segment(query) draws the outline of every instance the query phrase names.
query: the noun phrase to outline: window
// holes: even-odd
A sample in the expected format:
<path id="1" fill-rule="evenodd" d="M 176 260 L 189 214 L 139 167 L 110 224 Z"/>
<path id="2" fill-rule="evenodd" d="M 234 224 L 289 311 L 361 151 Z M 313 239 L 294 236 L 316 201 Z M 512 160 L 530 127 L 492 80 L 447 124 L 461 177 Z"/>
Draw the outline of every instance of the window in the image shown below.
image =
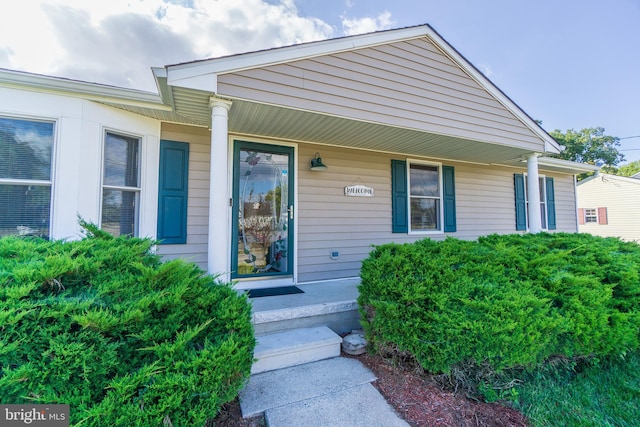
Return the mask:
<path id="1" fill-rule="evenodd" d="M 578 224 L 580 225 L 589 224 L 608 225 L 608 214 L 607 207 L 600 207 L 596 208 L 578 208 Z"/>
<path id="2" fill-rule="evenodd" d="M 555 198 L 554 179 L 550 177 L 539 176 L 540 205 L 541 223 L 541 228 L 545 230 L 556 230 Z M 515 204 L 516 230 L 527 230 L 529 227 L 528 214 L 528 200 L 527 177 L 525 174 L 514 174 Z"/>
<path id="3" fill-rule="evenodd" d="M 598 223 L 597 209 L 593 208 L 589 208 L 585 209 L 585 223 Z"/>
<path id="4" fill-rule="evenodd" d="M 410 231 L 424 232 L 441 230 L 441 196 L 440 173 L 440 167 L 436 165 L 409 163 L 409 194 L 410 204 L 409 208 L 410 218 Z"/>
<path id="5" fill-rule="evenodd" d="M 547 228 L 547 222 L 546 193 L 545 176 L 539 176 L 539 194 L 540 206 L 541 228 L 545 231 Z M 524 174 L 525 201 L 526 199 L 527 215 L 528 213 L 529 198 L 528 191 L 528 176 Z M 529 225 L 528 218 L 527 220 L 527 228 Z"/>
<path id="6" fill-rule="evenodd" d="M 454 168 L 450 166 L 442 166 L 438 164 L 422 162 L 409 162 L 397 160 L 392 160 L 392 232 L 397 233 L 418 232 L 456 232 L 456 226 Z"/>
<path id="7" fill-rule="evenodd" d="M 55 122 L 2 117 L 0 117 L 0 236 L 13 235 L 29 235 L 50 238 L 50 222 L 52 175 L 52 159 Z"/>
<path id="8" fill-rule="evenodd" d="M 101 228 L 115 236 L 123 235 L 134 236 L 138 235 L 138 224 L 140 197 L 140 146 L 141 142 L 139 138 L 117 134 L 108 130 L 105 134 L 102 197 Z"/>

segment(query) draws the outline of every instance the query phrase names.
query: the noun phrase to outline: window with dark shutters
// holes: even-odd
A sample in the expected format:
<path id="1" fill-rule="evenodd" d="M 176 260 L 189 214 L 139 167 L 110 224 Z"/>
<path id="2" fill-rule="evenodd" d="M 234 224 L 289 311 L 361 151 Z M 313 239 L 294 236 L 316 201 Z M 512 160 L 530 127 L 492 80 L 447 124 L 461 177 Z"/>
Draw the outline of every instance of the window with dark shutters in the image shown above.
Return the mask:
<path id="1" fill-rule="evenodd" d="M 542 229 L 553 230 L 557 229 L 556 220 L 555 193 L 554 183 L 554 179 L 550 177 L 540 176 L 540 201 L 541 221 Z M 528 214 L 527 183 L 525 174 L 514 174 L 515 215 L 516 219 L 516 230 L 528 230 Z"/>
<path id="2" fill-rule="evenodd" d="M 453 232 L 457 231 L 456 218 L 456 205 L 455 174 L 453 166 L 446 166 L 424 162 L 411 162 L 407 168 L 408 162 L 403 160 L 391 160 L 392 176 L 392 233 L 425 232 Z M 439 207 L 442 203 L 442 212 Z M 443 218 L 439 218 L 442 213 Z"/>

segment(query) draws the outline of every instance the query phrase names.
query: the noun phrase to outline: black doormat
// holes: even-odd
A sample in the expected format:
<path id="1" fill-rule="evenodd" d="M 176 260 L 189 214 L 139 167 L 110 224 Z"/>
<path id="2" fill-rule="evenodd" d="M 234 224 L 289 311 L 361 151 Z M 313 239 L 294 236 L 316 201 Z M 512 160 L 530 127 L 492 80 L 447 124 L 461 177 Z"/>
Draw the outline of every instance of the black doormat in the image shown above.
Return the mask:
<path id="1" fill-rule="evenodd" d="M 282 287 L 277 287 L 257 289 L 252 289 L 248 291 L 248 298 L 254 298 L 272 296 L 277 296 L 293 294 L 304 293 L 301 289 L 295 286 L 286 286 Z"/>

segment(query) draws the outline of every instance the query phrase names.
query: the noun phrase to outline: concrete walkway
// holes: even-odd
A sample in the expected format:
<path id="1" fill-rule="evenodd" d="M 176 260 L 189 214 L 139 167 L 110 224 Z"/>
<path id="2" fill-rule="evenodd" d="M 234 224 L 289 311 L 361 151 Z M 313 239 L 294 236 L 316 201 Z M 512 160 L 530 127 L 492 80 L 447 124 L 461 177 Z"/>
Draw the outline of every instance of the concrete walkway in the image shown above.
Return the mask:
<path id="1" fill-rule="evenodd" d="M 271 427 L 360 427 L 385 426 L 383 427 L 408 426 L 394 411 L 379 392 L 370 383 L 376 379 L 374 374 L 360 362 L 354 359 L 339 357 L 252 375 L 247 385 L 240 393 L 240 403 L 243 417 L 251 417 L 264 413 L 267 425 Z"/>

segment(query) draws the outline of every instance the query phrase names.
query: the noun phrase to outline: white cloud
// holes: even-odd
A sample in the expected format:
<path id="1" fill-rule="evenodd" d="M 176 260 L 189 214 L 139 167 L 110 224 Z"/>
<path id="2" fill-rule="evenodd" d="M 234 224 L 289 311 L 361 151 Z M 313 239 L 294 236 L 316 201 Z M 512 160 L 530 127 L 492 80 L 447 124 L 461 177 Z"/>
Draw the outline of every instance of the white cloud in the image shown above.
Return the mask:
<path id="1" fill-rule="evenodd" d="M 481 72 L 487 77 L 491 77 L 494 74 L 491 67 L 489 65 L 485 64 L 480 64 L 478 67 Z"/>
<path id="2" fill-rule="evenodd" d="M 150 67 L 159 66 L 328 38 L 333 35 L 332 27 L 319 19 L 299 16 L 294 0 L 281 0 L 276 3 L 263 0 L 118 0 L 101 1 L 71 0 L 22 0 L 0 5 L 0 67 L 9 68 L 154 91 L 155 89 Z"/>
<path id="3" fill-rule="evenodd" d="M 351 35 L 367 33 L 392 28 L 396 23 L 391 18 L 391 13 L 385 10 L 376 17 L 372 17 L 356 18 L 352 19 L 342 16 L 342 23 L 345 35 Z"/>

